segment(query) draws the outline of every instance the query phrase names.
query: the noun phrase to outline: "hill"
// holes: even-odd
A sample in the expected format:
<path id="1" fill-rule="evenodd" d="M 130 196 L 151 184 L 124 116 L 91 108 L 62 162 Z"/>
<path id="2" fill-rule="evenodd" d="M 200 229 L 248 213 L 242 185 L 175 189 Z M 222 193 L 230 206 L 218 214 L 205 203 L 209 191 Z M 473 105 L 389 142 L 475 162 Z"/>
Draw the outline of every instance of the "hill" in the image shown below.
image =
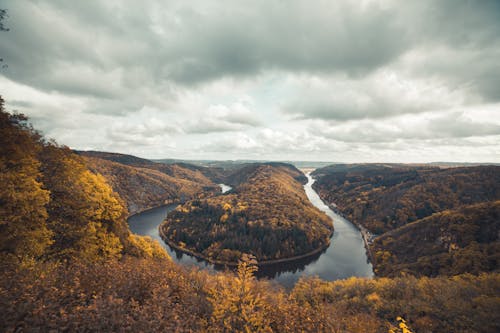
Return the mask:
<path id="1" fill-rule="evenodd" d="M 165 162 L 148 160 L 131 155 L 117 153 L 93 151 L 75 151 L 77 154 L 88 157 L 92 157 L 106 160 L 134 167 L 146 168 L 159 171 L 168 175 L 199 182 L 202 184 L 211 184 L 211 181 L 216 181 L 222 177 L 223 168 L 209 167 L 187 163 L 181 161 L 169 163 Z"/>
<path id="2" fill-rule="evenodd" d="M 499 203 L 500 195 L 500 166 L 481 166 L 452 168 L 418 167 L 405 165 L 365 164 L 363 165 L 338 165 L 316 170 L 314 174 L 317 180 L 314 185 L 321 197 L 354 222 L 363 226 L 377 235 L 370 247 L 374 261 L 375 274 L 383 276 L 394 276 L 404 272 L 421 276 L 453 275 L 467 272 L 476 274 L 486 271 L 496 271 L 500 268 L 498 255 L 500 247 L 499 233 L 500 223 Z"/>
<path id="3" fill-rule="evenodd" d="M 401 165 L 373 164 L 355 165 L 338 165 L 316 170 L 313 175 L 317 180 L 313 186 L 327 203 L 335 203 L 338 209 L 351 220 L 362 225 L 376 234 L 381 234 L 443 210 L 456 208 L 467 205 L 500 199 L 500 166 L 486 166 L 453 168 L 417 167 Z"/>
<path id="4" fill-rule="evenodd" d="M 228 183 L 235 187 L 230 193 L 207 199 L 190 201 L 179 207 L 169 215 L 161 227 L 163 237 L 170 244 L 182 250 L 191 252 L 212 262 L 227 263 L 236 263 L 243 252 L 255 255 L 258 261 L 265 261 L 283 259 L 309 254 L 328 245 L 330 236 L 333 229 L 330 219 L 314 207 L 307 198 L 303 189 L 304 175 L 292 165 L 272 163 L 268 164 L 251 164 L 239 169 L 234 173 L 227 177 Z"/>
<path id="5" fill-rule="evenodd" d="M 200 198 L 220 192 L 220 188 L 198 170 L 181 165 L 159 165 L 146 160 L 141 161 L 127 158 L 124 164 L 115 161 L 125 161 L 121 158 L 115 158 L 116 154 L 112 154 L 109 159 L 96 158 L 96 154 L 79 153 L 84 156 L 87 165 L 94 172 L 102 174 L 107 181 L 126 203 L 130 214 L 164 204 L 183 202 L 196 198 Z"/>
<path id="6" fill-rule="evenodd" d="M 446 210 L 416 221 L 386 233 L 375 239 L 371 247 L 374 254 L 376 273 L 385 276 L 399 275 L 402 271 L 418 275 L 436 276 L 441 275 L 455 275 L 465 273 L 479 274 L 481 272 L 494 271 L 500 269 L 500 242 L 498 238 L 500 231 L 500 201 L 496 201 L 466 206 L 452 210 Z"/>
<path id="7" fill-rule="evenodd" d="M 79 155 L 111 161 L 126 165 L 140 167 L 145 167 L 153 165 L 153 162 L 147 159 L 142 158 L 131 155 L 118 153 L 109 152 L 93 151 L 87 151 L 75 150 L 74 152 Z"/>

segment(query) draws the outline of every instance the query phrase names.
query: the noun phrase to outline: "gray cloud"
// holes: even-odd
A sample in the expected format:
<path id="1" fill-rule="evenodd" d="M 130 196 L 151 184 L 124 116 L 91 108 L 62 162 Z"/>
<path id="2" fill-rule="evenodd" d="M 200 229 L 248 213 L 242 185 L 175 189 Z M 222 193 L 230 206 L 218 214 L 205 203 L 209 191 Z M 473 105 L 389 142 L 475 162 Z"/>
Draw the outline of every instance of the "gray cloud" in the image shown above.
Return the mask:
<path id="1" fill-rule="evenodd" d="M 498 113 L 500 98 L 500 2 L 493 0 L 475 1 L 459 0 L 398 2 L 394 0 L 352 1 L 255 1 L 251 4 L 229 0 L 213 2 L 158 1 L 138 2 L 40 0 L 14 1 L 0 0 L 0 8 L 9 9 L 8 33 L 0 33 L 0 55 L 9 66 L 0 72 L 0 81 L 9 107 L 25 112 L 47 133 L 76 147 L 112 148 L 142 151 L 161 157 L 162 152 L 181 154 L 192 147 L 203 146 L 199 152 L 237 154 L 241 151 L 302 157 L 308 152 L 346 154 L 350 151 L 377 158 L 376 151 L 407 150 L 411 140 L 421 145 L 476 144 L 489 154 L 491 144 L 471 139 L 498 137 L 499 124 L 473 115 L 488 106 Z"/>
<path id="2" fill-rule="evenodd" d="M 418 79 L 402 75 L 396 71 L 384 69 L 358 79 L 337 76 L 305 77 L 294 82 L 291 89 L 297 92 L 294 98 L 287 101 L 281 109 L 284 113 L 300 119 L 320 119 L 342 121 L 357 119 L 370 119 L 385 118 L 407 113 L 421 113 L 433 110 L 440 110 L 473 103 L 482 99 L 475 94 L 471 94 L 468 87 L 448 87 L 442 80 L 431 78 Z"/>
<path id="3" fill-rule="evenodd" d="M 472 113 L 470 110 L 468 112 L 458 111 L 444 112 L 435 114 L 429 113 L 424 115 L 424 117 L 408 116 L 399 117 L 375 121 L 371 120 L 364 120 L 330 125 L 326 122 L 320 122 L 313 125 L 310 130 L 314 133 L 339 141 L 354 143 L 389 143 L 397 140 L 416 141 L 436 141 L 446 139 L 457 139 L 475 137 L 496 136 L 500 136 L 500 122 L 493 123 L 486 116 L 482 119 L 472 119 L 468 116 Z M 489 115 L 494 116 L 493 111 Z"/>
<path id="4" fill-rule="evenodd" d="M 64 2 L 26 2 L 13 6 L 5 5 L 10 11 L 11 32 L 1 44 L 11 69 L 4 74 L 43 89 L 54 89 L 71 93 L 113 96 L 113 92 L 94 85 L 103 81 L 121 84 L 121 78 L 106 78 L 114 69 L 132 66 L 144 68 L 157 83 L 164 80 L 190 84 L 226 76 L 250 75 L 271 68 L 295 71 L 346 71 L 352 73 L 363 73 L 384 64 L 398 56 L 405 48 L 406 41 L 390 11 L 374 6 L 364 9 L 342 3 L 320 2 L 316 7 L 300 0 L 287 3 L 260 1 L 249 6 L 228 2 L 209 5 L 202 2 L 189 7 L 182 3 L 161 4 L 112 6 L 90 1 L 75 5 Z M 66 77 L 58 70 L 73 66 L 78 67 Z M 102 81 L 89 79 L 100 76 Z"/>

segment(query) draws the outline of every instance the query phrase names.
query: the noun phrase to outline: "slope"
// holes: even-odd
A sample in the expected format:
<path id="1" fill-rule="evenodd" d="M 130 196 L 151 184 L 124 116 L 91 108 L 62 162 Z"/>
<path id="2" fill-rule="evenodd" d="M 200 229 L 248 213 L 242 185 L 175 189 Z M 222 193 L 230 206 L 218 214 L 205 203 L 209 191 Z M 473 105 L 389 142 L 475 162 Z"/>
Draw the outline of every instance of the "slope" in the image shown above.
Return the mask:
<path id="1" fill-rule="evenodd" d="M 236 263 L 243 252 L 255 255 L 260 262 L 301 256 L 322 249 L 329 244 L 329 238 L 333 229 L 332 224 L 328 217 L 312 206 L 306 196 L 301 183 L 297 179 L 303 179 L 302 173 L 292 166 L 280 164 L 252 164 L 240 169 L 233 175 L 231 184 L 236 187 L 228 194 L 202 200 L 193 200 L 179 207 L 168 216 L 161 227 L 161 233 L 168 243 L 182 250 L 191 252 L 198 256 L 213 262 L 226 263 Z"/>

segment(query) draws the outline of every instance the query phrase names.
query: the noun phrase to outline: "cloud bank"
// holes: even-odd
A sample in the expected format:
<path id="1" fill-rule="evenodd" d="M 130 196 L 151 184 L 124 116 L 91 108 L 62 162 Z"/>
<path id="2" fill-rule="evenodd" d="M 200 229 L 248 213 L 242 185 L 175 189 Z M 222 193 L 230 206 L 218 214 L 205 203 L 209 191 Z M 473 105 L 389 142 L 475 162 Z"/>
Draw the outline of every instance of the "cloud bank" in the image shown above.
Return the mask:
<path id="1" fill-rule="evenodd" d="M 74 148 L 119 151 L 152 158 L 236 159 L 241 158 L 344 161 L 434 161 L 439 160 L 500 162 L 500 3 L 496 1 L 350 1 L 254 1 L 251 6 L 240 1 L 150 1 L 143 3 L 132 1 L 0 1 L 0 8 L 8 9 L 9 17 L 4 24 L 11 30 L 0 34 L 0 55 L 8 66 L 0 71 L 1 94 L 7 101 L 8 108 L 24 112 L 49 136 Z"/>

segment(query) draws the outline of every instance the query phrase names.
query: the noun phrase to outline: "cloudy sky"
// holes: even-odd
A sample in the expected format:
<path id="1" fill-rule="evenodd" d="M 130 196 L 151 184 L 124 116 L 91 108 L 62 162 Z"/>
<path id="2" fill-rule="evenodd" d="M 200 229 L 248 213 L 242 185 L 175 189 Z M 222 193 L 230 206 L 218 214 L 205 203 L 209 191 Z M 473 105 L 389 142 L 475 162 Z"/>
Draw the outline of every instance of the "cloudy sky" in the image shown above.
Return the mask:
<path id="1" fill-rule="evenodd" d="M 219 1 L 36 1 L 0 0 L 0 8 L 7 9 L 9 17 L 3 22 L 11 31 L 0 33 L 0 56 L 8 66 L 0 70 L 0 93 L 6 101 L 8 109 L 26 113 L 45 135 L 73 148 L 122 152 L 150 158 L 311 160 L 349 162 L 419 162 L 444 161 L 500 162 L 500 1 L 423 0 L 407 1 Z"/>

